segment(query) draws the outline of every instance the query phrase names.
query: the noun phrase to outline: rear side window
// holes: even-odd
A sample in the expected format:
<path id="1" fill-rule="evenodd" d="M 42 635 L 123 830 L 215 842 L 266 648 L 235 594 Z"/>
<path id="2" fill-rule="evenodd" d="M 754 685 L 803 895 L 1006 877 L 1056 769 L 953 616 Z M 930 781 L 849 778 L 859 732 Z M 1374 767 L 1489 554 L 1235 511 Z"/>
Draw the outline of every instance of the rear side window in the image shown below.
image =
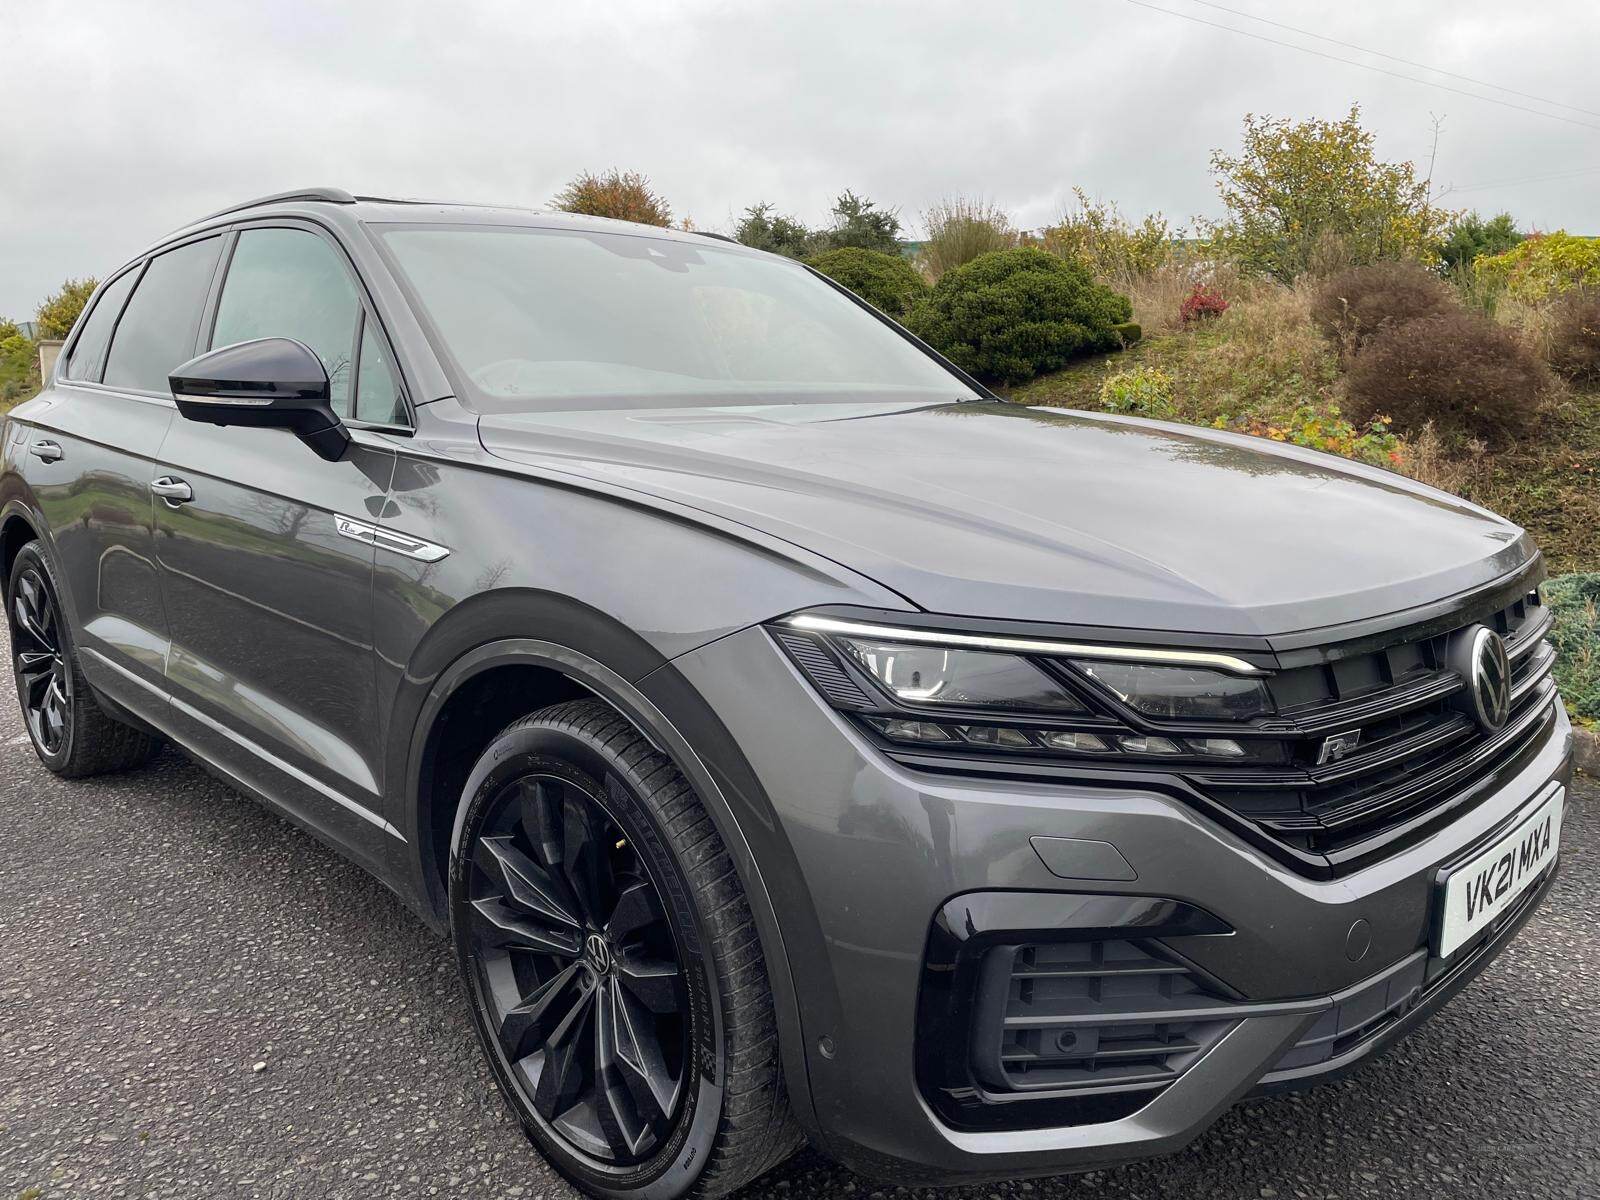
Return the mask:
<path id="1" fill-rule="evenodd" d="M 212 348 L 264 337 L 290 337 L 310 347 L 321 359 L 329 375 L 332 408 L 341 416 L 349 416 L 352 363 L 361 308 L 356 288 L 337 250 L 320 236 L 298 229 L 250 229 L 241 233 L 232 256 L 221 295 L 211 341 Z"/>
<path id="2" fill-rule="evenodd" d="M 152 259 L 116 326 L 103 378 L 107 386 L 163 393 L 169 392 L 168 376 L 175 367 L 193 357 L 202 312 L 220 248 L 220 238 L 210 238 L 174 249 Z"/>
<path id="3" fill-rule="evenodd" d="M 127 271 L 104 287 L 84 322 L 63 373 L 66 379 L 84 381 L 99 381 L 105 362 L 106 352 L 116 320 L 128 295 L 139 275 L 138 267 Z"/>

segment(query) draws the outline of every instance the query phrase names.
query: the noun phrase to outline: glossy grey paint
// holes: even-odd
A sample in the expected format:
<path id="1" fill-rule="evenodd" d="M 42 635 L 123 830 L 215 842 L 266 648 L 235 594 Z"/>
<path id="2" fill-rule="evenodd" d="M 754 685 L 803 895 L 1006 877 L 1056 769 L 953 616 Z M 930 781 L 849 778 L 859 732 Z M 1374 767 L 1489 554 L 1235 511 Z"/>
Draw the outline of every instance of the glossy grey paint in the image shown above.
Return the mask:
<path id="1" fill-rule="evenodd" d="M 147 403 L 98 389 L 63 387 L 23 406 L 38 413 L 34 423 L 13 425 L 7 438 L 8 458 L 26 471 L 33 508 L 51 532 L 51 544 L 68 594 L 63 597 L 81 645 L 101 651 L 113 662 L 152 686 L 161 684 L 168 630 L 155 563 L 154 520 L 149 484 L 154 475 L 154 459 L 175 415 L 171 404 Z M 124 702 L 139 696 L 138 685 L 103 671 L 94 684 Z M 30 452 L 49 442 L 60 448 L 60 457 L 50 462 Z"/>
<path id="2" fill-rule="evenodd" d="M 1521 530 L 1486 511 L 1386 472 L 1251 438 L 1195 428 L 991 402 L 916 408 L 843 404 L 724 409 L 530 413 L 483 418 L 484 444 L 507 459 L 554 466 L 689 503 L 803 544 L 887 584 L 927 610 L 968 616 L 1268 636 L 1409 608 L 1487 584 L 1523 563 L 1533 551 Z"/>
<path id="3" fill-rule="evenodd" d="M 1387 474 L 1297 450 L 1187 429 L 988 403 L 906 410 L 846 405 L 536 414 L 480 420 L 453 399 L 454 385 L 363 221 L 444 219 L 571 224 L 583 219 L 431 206 L 291 204 L 224 215 L 196 228 L 228 231 L 257 220 L 313 226 L 342 245 L 392 349 L 414 408 L 414 429 L 355 428 L 353 453 L 330 465 L 281 431 L 214 428 L 175 419 L 170 400 L 55 382 L 6 421 L 0 518 L 28 523 L 62 567 L 94 687 L 376 872 L 435 926 L 442 920 L 431 829 L 459 798 L 423 787 L 440 712 L 480 673 L 513 664 L 553 671 L 622 708 L 687 773 L 719 826 L 750 894 L 777 995 L 787 1077 L 799 1115 L 837 1153 L 863 1166 L 909 1160 L 950 1175 L 1042 1171 L 1176 1147 L 1251 1084 L 1329 995 L 1416 945 L 1431 865 L 1490 830 L 1522 802 L 1522 781 L 1453 826 L 1380 866 L 1324 885 L 1295 876 L 1170 799 L 1153 794 L 922 777 L 888 762 L 820 704 L 758 626 L 783 613 L 826 605 L 1111 629 L 1268 655 L 1334 625 L 1371 631 L 1507 576 L 1535 553 L 1522 532 L 1491 514 Z M 1242 932 L 1189 950 L 1255 999 L 1308 1000 L 1303 1013 L 1245 1026 L 1167 1101 L 1116 1130 L 959 1135 L 934 1119 L 915 1090 L 911 1054 L 917 967 L 932 915 L 951 896 L 973 889 L 1085 890 L 1050 873 L 1029 843 L 1035 835 L 1112 843 L 1138 878 L 1094 883 L 1093 890 L 1186 899 L 1236 923 Z M 448 548 L 429 564 L 337 535 L 339 513 Z M 194 501 L 171 511 L 147 491 L 158 469 L 191 482 Z M 1339 952 L 1354 915 L 1373 923 L 1374 951 L 1359 968 Z M 1526 781 L 1567 770 L 1565 716 Z M 47 436 L 66 451 L 54 464 L 26 454 L 26 442 Z"/>
<path id="4" fill-rule="evenodd" d="M 728 733 L 765 785 L 775 818 L 770 827 L 750 830 L 758 859 L 794 858 L 796 887 L 777 895 L 794 972 L 807 988 L 803 1010 L 811 1087 L 820 1125 L 843 1141 L 833 1152 L 868 1165 L 877 1156 L 962 1170 L 999 1171 L 1000 1156 L 1024 1149 L 1016 1134 L 956 1134 L 917 1104 L 891 1104 L 895 1080 L 912 1078 L 916 1000 L 929 917 L 949 897 L 966 892 L 1010 889 L 1164 897 L 1200 906 L 1236 928 L 1228 937 L 1168 939 L 1183 953 L 1255 1001 L 1324 997 L 1373 974 L 1427 941 L 1428 898 L 1437 865 L 1506 824 L 1550 778 L 1570 775 L 1570 727 L 1563 712 L 1538 758 L 1493 799 L 1415 846 L 1373 867 L 1336 880 L 1312 881 L 1270 860 L 1172 797 L 1153 792 L 928 776 L 889 764 L 846 721 L 809 700 L 809 687 L 764 631 L 756 628 L 705 646 L 672 664 L 726 722 Z M 1137 874 L 1137 880 L 1076 882 L 1054 877 L 1029 844 L 1034 835 L 1111 842 Z M 1342 950 L 1350 925 L 1360 917 L 1372 924 L 1373 949 L 1353 963 Z M 1270 1067 L 1271 1054 L 1234 1061 L 1240 1078 Z M 821 1036 L 839 1047 L 830 1058 L 813 1049 Z M 762 695 L 760 710 L 738 703 L 737 696 Z"/>

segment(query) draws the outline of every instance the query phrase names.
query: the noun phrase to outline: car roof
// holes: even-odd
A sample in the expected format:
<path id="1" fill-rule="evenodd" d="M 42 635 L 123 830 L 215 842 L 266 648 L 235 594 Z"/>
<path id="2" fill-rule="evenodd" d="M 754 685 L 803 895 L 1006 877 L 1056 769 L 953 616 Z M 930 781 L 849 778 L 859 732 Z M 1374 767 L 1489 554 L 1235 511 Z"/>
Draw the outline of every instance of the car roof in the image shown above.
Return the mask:
<path id="1" fill-rule="evenodd" d="M 735 244 L 734 239 L 718 233 L 680 230 L 601 217 L 517 206 L 369 196 L 329 187 L 314 187 L 277 193 L 223 208 L 186 225 L 160 241 L 158 246 L 208 227 L 267 216 L 318 216 L 337 222 L 475 224 L 590 230 L 641 235 L 694 243 L 707 238 Z"/>

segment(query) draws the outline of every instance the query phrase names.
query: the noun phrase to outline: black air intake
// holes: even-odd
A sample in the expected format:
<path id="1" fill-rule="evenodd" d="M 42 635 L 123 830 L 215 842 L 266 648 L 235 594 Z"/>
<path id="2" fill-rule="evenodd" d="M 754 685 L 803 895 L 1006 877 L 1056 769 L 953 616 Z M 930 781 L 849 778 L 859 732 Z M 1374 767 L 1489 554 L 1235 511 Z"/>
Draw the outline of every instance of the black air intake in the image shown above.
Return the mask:
<path id="1" fill-rule="evenodd" d="M 1160 1090 L 1176 1078 L 1237 1022 L 1226 999 L 1210 991 L 1188 967 L 1162 954 L 1159 945 L 1125 940 L 995 947 L 984 959 L 974 1022 L 973 1070 L 982 1083 L 998 1091 L 1104 1093 Z"/>

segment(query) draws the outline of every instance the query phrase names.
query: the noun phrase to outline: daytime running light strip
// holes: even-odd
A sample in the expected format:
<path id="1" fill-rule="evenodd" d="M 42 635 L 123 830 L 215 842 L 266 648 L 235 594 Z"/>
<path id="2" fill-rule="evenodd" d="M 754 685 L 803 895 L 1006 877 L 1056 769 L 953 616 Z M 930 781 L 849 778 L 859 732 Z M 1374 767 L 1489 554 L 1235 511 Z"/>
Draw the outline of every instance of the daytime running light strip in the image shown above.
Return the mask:
<path id="1" fill-rule="evenodd" d="M 977 635 L 867 624 L 806 614 L 798 614 L 784 619 L 783 623 L 797 629 L 822 633 L 881 638 L 888 640 L 1042 655 L 1064 655 L 1100 659 L 1209 667 L 1243 675 L 1258 675 L 1266 673 L 1251 663 L 1231 655 L 1202 651 L 1070 643 L 987 635 Z"/>

